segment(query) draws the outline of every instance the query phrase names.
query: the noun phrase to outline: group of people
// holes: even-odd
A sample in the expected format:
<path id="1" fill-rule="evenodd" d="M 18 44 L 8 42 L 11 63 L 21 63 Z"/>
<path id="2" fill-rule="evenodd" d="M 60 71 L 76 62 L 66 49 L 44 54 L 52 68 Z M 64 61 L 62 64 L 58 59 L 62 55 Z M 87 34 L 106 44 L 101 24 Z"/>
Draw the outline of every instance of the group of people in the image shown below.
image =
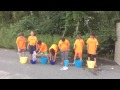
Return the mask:
<path id="1" fill-rule="evenodd" d="M 33 31 L 31 31 L 30 36 L 29 36 L 27 41 L 24 35 L 24 33 L 21 33 L 19 37 L 17 37 L 16 42 L 18 50 L 18 53 L 20 53 L 20 57 L 24 57 L 25 55 L 25 51 L 28 50 L 29 50 L 30 54 L 30 60 L 32 60 L 32 55 L 35 50 L 38 54 L 40 53 L 47 54 L 47 52 L 49 52 L 48 57 L 48 64 L 51 60 L 56 61 L 56 56 L 58 52 L 59 49 L 61 53 L 61 64 L 63 64 L 64 60 L 68 60 L 68 56 L 70 48 L 70 44 L 69 39 L 68 41 L 65 37 L 61 37 L 63 38 L 57 43 L 59 44 L 52 44 L 50 48 L 48 48 L 47 44 L 45 42 L 39 41 L 38 40 Z M 92 55 L 93 57 L 95 62 L 95 66 L 97 66 L 96 63 L 96 53 L 98 44 L 98 40 L 96 39 L 94 34 L 91 34 L 87 41 L 86 40 L 87 46 L 88 60 L 92 59 L 91 58 Z M 74 43 L 74 47 L 73 48 L 75 52 L 74 56 L 74 60 L 73 64 L 75 64 L 75 61 L 77 57 L 81 60 L 82 60 L 82 56 L 84 47 L 85 45 L 84 40 L 83 40 L 81 35 L 78 35 Z M 28 43 L 27 45 L 26 47 L 26 43 Z"/>

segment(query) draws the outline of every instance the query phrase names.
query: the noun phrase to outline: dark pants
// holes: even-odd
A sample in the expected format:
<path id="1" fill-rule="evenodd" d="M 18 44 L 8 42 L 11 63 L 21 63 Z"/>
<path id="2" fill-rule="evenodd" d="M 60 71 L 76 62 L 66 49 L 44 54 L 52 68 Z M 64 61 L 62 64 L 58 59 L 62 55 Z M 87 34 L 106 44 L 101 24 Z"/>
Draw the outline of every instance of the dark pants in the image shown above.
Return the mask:
<path id="1" fill-rule="evenodd" d="M 31 54 L 33 54 L 33 51 L 36 51 L 36 45 L 34 46 L 29 46 L 30 55 Z"/>

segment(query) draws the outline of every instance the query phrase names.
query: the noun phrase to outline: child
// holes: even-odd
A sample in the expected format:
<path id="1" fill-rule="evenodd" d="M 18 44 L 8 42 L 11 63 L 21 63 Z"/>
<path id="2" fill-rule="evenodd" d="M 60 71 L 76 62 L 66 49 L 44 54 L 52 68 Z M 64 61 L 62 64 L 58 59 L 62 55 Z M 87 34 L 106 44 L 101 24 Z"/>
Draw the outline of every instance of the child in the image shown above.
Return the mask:
<path id="1" fill-rule="evenodd" d="M 74 44 L 74 48 L 73 48 L 75 51 L 74 59 L 74 63 L 72 64 L 75 64 L 76 57 L 78 56 L 80 59 L 81 61 L 82 59 L 82 55 L 84 44 L 84 42 L 81 36 L 79 35 L 78 35 L 76 40 Z"/>
<path id="2" fill-rule="evenodd" d="M 32 57 L 33 51 L 36 51 L 37 45 L 38 40 L 36 36 L 35 36 L 33 31 L 32 30 L 30 34 L 32 35 L 28 37 L 28 43 L 27 48 L 29 48 L 30 54 L 30 60 L 32 60 Z"/>
<path id="3" fill-rule="evenodd" d="M 44 42 L 38 41 L 37 46 L 37 51 L 36 51 L 39 55 L 40 52 L 44 54 L 47 54 L 47 46 Z"/>
<path id="4" fill-rule="evenodd" d="M 68 54 L 70 46 L 70 44 L 68 40 L 67 39 L 66 40 L 64 36 L 59 42 L 58 45 L 61 52 L 61 56 L 62 62 L 61 63 L 62 65 L 64 60 L 68 60 Z"/>
<path id="5" fill-rule="evenodd" d="M 19 55 L 19 57 L 24 57 L 25 56 L 26 46 L 26 38 L 24 37 L 24 33 L 21 33 L 19 37 L 17 37 L 16 42 Z"/>
<path id="6" fill-rule="evenodd" d="M 55 44 L 53 44 L 49 49 L 49 58 L 48 63 L 52 60 L 56 61 L 56 57 L 58 50 L 58 46 Z"/>
<path id="7" fill-rule="evenodd" d="M 96 39 L 94 34 L 92 34 L 91 33 L 90 38 L 89 37 L 86 43 L 87 43 L 87 50 L 88 56 L 88 60 L 90 60 L 90 57 L 93 56 L 95 63 L 95 67 L 97 67 L 96 62 L 96 53 L 98 44 L 98 40 Z"/>

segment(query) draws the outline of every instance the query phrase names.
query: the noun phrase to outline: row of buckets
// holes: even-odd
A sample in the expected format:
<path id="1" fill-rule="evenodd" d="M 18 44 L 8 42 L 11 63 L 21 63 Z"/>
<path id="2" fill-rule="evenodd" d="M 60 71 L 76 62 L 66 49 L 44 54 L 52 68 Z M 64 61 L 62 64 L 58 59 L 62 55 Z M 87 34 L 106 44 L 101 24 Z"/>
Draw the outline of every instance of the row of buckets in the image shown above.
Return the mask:
<path id="1" fill-rule="evenodd" d="M 78 68 L 82 68 L 83 62 L 83 60 L 75 60 L 75 67 Z M 87 61 L 87 64 L 88 68 L 94 68 L 95 66 L 95 61 Z M 64 66 L 68 67 L 69 63 L 69 60 L 64 60 Z"/>
<path id="2" fill-rule="evenodd" d="M 75 67 L 77 68 L 81 68 L 83 64 L 83 60 L 75 60 Z M 94 68 L 95 64 L 95 62 L 93 61 L 87 61 L 87 64 L 88 68 Z M 44 57 L 40 58 L 40 63 L 43 64 L 47 64 L 48 60 L 48 58 L 47 57 Z M 28 59 L 27 57 L 20 57 L 20 62 L 23 64 L 27 63 Z M 69 60 L 64 60 L 64 66 L 68 67 L 69 65 Z M 31 65 L 32 64 L 36 64 L 37 60 L 30 60 Z M 57 62 L 55 62 L 51 60 L 50 64 L 51 63 L 53 66 L 55 63 Z"/>

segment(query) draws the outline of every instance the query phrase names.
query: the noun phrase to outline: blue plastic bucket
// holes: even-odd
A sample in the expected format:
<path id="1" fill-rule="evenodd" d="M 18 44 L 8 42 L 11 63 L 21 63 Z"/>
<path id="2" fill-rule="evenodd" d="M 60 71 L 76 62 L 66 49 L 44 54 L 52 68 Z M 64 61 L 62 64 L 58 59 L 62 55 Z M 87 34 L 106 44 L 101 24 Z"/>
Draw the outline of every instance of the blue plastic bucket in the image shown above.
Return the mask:
<path id="1" fill-rule="evenodd" d="M 68 67 L 69 63 L 69 60 L 64 60 L 64 66 Z"/>
<path id="2" fill-rule="evenodd" d="M 47 57 L 44 57 L 40 58 L 41 65 L 42 64 L 47 64 L 48 60 L 48 58 Z"/>
<path id="3" fill-rule="evenodd" d="M 52 60 L 51 60 L 50 63 L 52 65 L 53 65 L 57 62 Z"/>
<path id="4" fill-rule="evenodd" d="M 31 65 L 32 64 L 36 64 L 37 60 L 30 60 Z"/>
<path id="5" fill-rule="evenodd" d="M 77 68 L 81 68 L 82 66 L 83 60 L 75 60 L 75 67 Z"/>

